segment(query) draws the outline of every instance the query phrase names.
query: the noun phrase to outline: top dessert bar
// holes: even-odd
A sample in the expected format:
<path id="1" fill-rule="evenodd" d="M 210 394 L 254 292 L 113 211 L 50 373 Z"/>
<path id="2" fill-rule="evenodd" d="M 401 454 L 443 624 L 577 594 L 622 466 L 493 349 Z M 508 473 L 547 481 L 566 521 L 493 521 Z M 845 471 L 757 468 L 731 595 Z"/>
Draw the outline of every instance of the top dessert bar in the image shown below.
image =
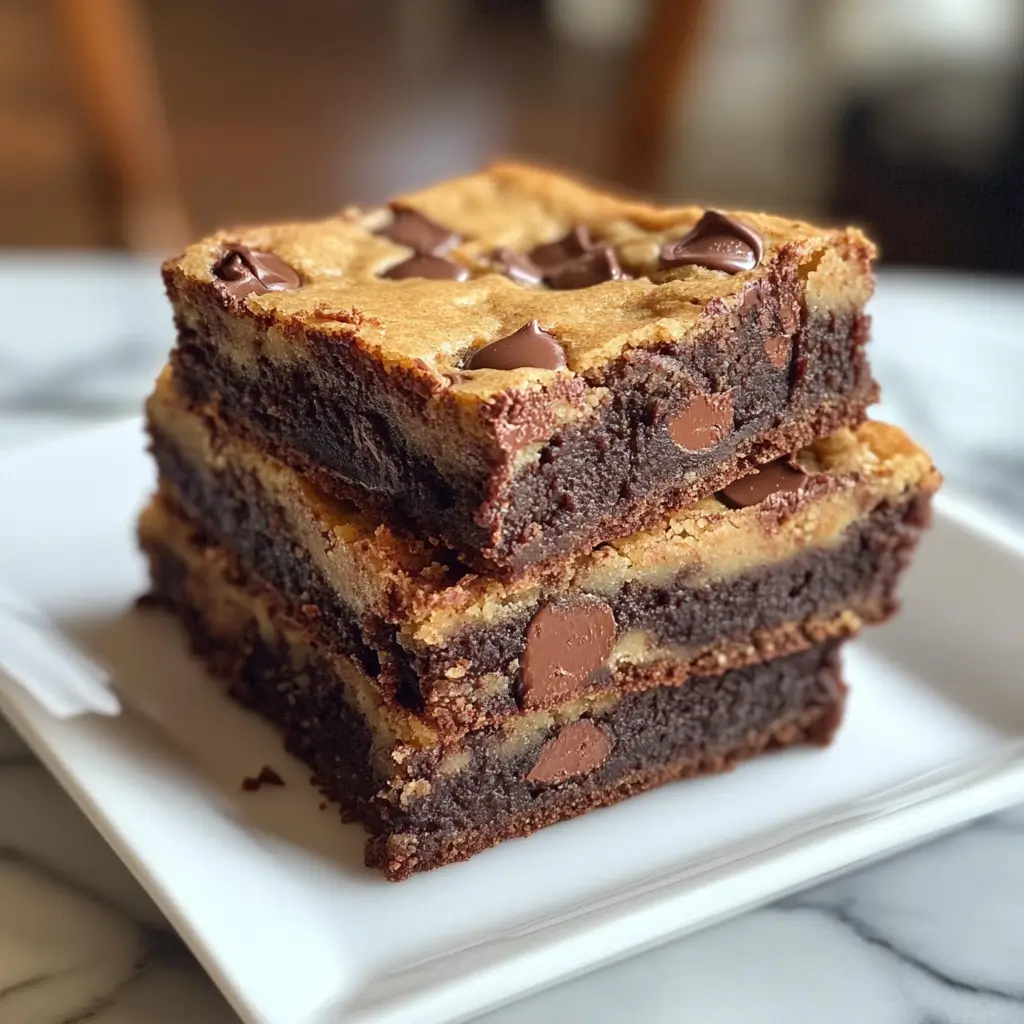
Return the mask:
<path id="1" fill-rule="evenodd" d="M 248 439 L 339 497 L 353 499 L 366 511 L 452 549 L 477 570 L 505 577 L 633 532 L 841 426 L 858 424 L 877 393 L 863 351 L 869 324 L 861 309 L 872 292 L 872 246 L 856 229 L 831 230 L 763 214 L 657 207 L 607 195 L 551 172 L 514 165 L 501 165 L 398 198 L 387 207 L 348 210 L 328 220 L 217 232 L 163 268 L 179 331 L 173 359 L 178 381 L 194 403 L 216 403 L 220 416 Z"/>

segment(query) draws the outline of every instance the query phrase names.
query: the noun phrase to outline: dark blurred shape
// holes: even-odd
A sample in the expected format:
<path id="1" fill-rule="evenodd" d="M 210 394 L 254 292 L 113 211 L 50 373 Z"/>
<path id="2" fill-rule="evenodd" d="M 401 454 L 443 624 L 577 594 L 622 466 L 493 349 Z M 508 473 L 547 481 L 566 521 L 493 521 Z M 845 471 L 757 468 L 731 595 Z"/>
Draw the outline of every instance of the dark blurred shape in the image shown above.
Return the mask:
<path id="1" fill-rule="evenodd" d="M 947 135 L 936 133 L 936 121 L 948 127 L 951 118 L 947 81 L 934 76 L 893 86 L 879 94 L 852 99 L 840 123 L 833 205 L 834 216 L 862 221 L 881 242 L 883 258 L 891 263 L 966 267 L 985 271 L 1024 272 L 1024 88 L 1018 88 L 1004 132 L 987 146 L 967 143 L 950 147 Z"/>
<path id="2" fill-rule="evenodd" d="M 662 192 L 666 184 L 664 179 L 679 91 L 700 42 L 709 0 L 651 0 L 646 26 L 632 57 L 631 73 L 627 79 L 621 115 L 622 123 L 614 167 L 615 178 L 623 184 L 640 191 Z"/>
<path id="3" fill-rule="evenodd" d="M 52 0 L 55 27 L 61 39 L 78 107 L 86 130 L 86 140 L 97 175 L 97 202 L 108 207 L 118 242 L 137 251 L 172 252 L 187 243 L 191 233 L 179 188 L 165 112 L 154 68 L 154 58 L 145 19 L 135 0 Z"/>

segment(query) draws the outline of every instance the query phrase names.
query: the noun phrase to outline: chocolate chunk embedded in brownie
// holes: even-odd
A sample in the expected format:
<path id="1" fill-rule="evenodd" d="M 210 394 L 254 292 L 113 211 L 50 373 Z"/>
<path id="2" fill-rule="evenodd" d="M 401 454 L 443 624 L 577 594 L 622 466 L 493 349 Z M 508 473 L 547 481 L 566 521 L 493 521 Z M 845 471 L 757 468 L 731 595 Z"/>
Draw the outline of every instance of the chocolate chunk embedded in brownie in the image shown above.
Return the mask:
<path id="1" fill-rule="evenodd" d="M 183 387 L 198 404 L 218 400 L 222 415 L 255 444 L 310 477 L 327 493 L 356 499 L 364 510 L 457 551 L 469 566 L 508 577 L 637 530 L 729 484 L 749 470 L 862 418 L 877 392 L 864 357 L 873 247 L 857 230 L 832 230 L 761 214 L 652 206 L 609 196 L 547 171 L 501 165 L 409 195 L 383 208 L 349 210 L 328 220 L 217 233 L 164 266 L 179 332 L 174 361 Z"/>
<path id="2" fill-rule="evenodd" d="M 383 697 L 417 714 L 433 730 L 448 737 L 590 693 L 640 689 L 654 678 L 681 684 L 690 676 L 712 674 L 805 649 L 827 638 L 846 637 L 892 613 L 897 583 L 922 527 L 921 514 L 939 480 L 929 458 L 898 429 L 873 422 L 838 432 L 641 532 L 508 581 L 472 574 L 445 550 L 393 532 L 349 503 L 327 497 L 284 463 L 268 457 L 225 425 L 213 407 L 191 408 L 168 371 L 147 406 L 163 501 L 205 537 L 207 546 L 228 548 L 243 566 L 276 588 L 291 615 L 307 623 L 324 644 L 357 662 Z"/>

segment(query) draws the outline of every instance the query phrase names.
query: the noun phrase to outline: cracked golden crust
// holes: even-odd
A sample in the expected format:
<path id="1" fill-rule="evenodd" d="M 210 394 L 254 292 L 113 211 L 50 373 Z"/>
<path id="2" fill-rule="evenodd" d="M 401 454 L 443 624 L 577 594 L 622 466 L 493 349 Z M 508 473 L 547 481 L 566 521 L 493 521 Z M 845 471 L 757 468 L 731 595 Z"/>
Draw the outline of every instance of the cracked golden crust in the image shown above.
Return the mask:
<path id="1" fill-rule="evenodd" d="M 372 612 L 397 625 L 409 646 L 441 644 L 455 630 L 472 623 L 491 623 L 544 599 L 573 591 L 610 595 L 629 580 L 656 583 L 685 571 L 694 582 L 715 580 L 791 557 L 811 546 L 838 543 L 847 527 L 885 501 L 898 502 L 937 489 L 940 479 L 928 455 L 898 428 L 875 422 L 840 431 L 802 450 L 795 456 L 810 476 L 799 494 L 779 494 L 757 506 L 733 510 L 713 496 L 666 517 L 658 526 L 603 545 L 507 583 L 461 570 L 443 552 L 422 541 L 400 536 L 349 505 L 325 496 L 287 466 L 267 456 L 222 426 L 213 410 L 192 411 L 174 387 L 172 372 L 166 369 L 146 407 L 152 423 L 200 465 L 218 473 L 228 464 L 255 476 L 267 498 L 281 508 L 290 534 L 348 605 L 361 612 Z"/>
<path id="2" fill-rule="evenodd" d="M 705 211 L 697 206 L 659 207 L 610 195 L 549 171 L 512 164 L 498 164 L 479 172 L 400 197 L 400 201 L 466 237 L 450 256 L 473 269 L 473 277 L 463 282 L 411 279 L 395 281 L 380 278 L 381 272 L 409 257 L 411 250 L 377 234 L 391 216 L 388 208 L 350 209 L 326 220 L 221 231 L 189 247 L 181 257 L 164 265 L 174 293 L 187 297 L 190 286 L 212 287 L 212 269 L 225 242 L 238 242 L 274 253 L 297 270 L 304 284 L 296 289 L 248 296 L 235 311 L 236 316 L 254 315 L 280 326 L 280 345 L 293 344 L 303 330 L 356 344 L 372 352 L 387 370 L 408 370 L 464 401 L 484 400 L 513 388 L 529 390 L 603 365 L 629 349 L 694 338 L 702 332 L 705 316 L 729 314 L 739 306 L 752 284 L 768 277 L 779 263 L 795 269 L 802 279 L 808 311 L 858 309 L 871 296 L 873 246 L 857 229 L 832 230 L 756 212 L 731 212 L 754 228 L 765 240 L 765 255 L 757 268 L 731 276 L 701 267 L 658 268 L 658 246 L 688 231 Z M 522 251 L 557 238 L 579 223 L 587 225 L 597 239 L 611 243 L 634 278 L 567 292 L 522 286 L 490 270 L 486 255 L 498 245 Z M 459 371 L 469 351 L 513 332 L 534 317 L 561 340 L 569 365 L 563 372 L 536 369 Z"/>

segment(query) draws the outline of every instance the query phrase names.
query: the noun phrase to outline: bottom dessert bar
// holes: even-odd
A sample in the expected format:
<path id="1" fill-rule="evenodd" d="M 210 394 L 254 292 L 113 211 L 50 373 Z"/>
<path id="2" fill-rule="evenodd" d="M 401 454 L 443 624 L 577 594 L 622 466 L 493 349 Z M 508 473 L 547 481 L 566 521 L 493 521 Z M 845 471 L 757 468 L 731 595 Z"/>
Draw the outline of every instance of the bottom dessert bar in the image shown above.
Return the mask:
<path id="1" fill-rule="evenodd" d="M 841 718 L 846 689 L 839 676 L 838 641 L 827 641 L 796 654 L 711 676 L 690 677 L 683 685 L 658 685 L 655 677 L 642 692 L 592 694 L 443 742 L 414 713 L 384 699 L 357 663 L 318 644 L 308 626 L 288 616 L 283 598 L 263 581 L 243 575 L 236 561 L 156 499 L 142 516 L 139 535 L 150 562 L 154 597 L 183 620 L 193 646 L 236 697 L 263 714 L 283 732 L 288 749 L 311 765 L 318 788 L 341 808 L 344 817 L 361 821 L 370 832 L 365 861 L 393 880 L 466 858 L 488 847 L 676 779 L 730 769 L 739 761 L 774 747 L 829 742 Z M 672 680 L 672 664 L 648 669 Z"/>

